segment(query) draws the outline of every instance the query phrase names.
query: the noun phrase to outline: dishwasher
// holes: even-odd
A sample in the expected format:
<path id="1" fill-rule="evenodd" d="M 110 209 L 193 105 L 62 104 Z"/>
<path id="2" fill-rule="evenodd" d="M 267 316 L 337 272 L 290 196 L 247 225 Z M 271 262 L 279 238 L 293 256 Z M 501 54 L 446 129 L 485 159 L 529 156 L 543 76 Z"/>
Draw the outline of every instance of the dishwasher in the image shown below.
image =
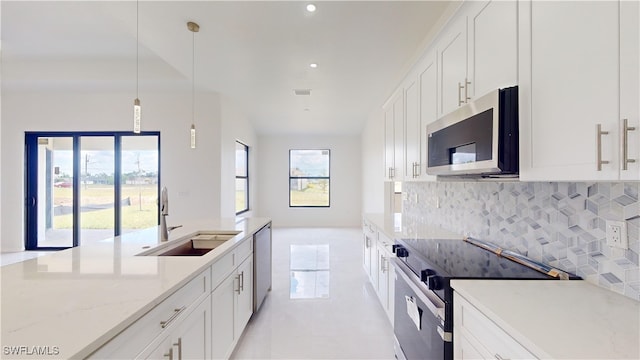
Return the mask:
<path id="1" fill-rule="evenodd" d="M 272 285 L 272 247 L 271 222 L 264 226 L 264 227 L 254 234 L 254 268 L 253 272 L 254 278 L 254 287 L 253 292 L 254 296 L 253 307 L 254 313 L 258 311 Z"/>

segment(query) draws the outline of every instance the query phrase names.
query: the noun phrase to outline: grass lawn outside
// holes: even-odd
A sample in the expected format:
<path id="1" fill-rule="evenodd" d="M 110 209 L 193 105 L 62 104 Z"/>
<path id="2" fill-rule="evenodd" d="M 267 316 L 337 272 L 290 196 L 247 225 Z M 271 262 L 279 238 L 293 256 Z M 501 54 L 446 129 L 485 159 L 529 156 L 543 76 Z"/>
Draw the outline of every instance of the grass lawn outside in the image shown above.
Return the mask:
<path id="1" fill-rule="evenodd" d="M 149 185 L 122 185 L 121 194 L 122 199 L 129 199 L 129 205 L 123 205 L 121 211 L 122 229 L 142 229 L 158 225 L 157 184 Z M 113 204 L 114 190 L 113 186 L 97 185 L 82 185 L 80 192 L 80 207 Z M 80 212 L 80 223 L 82 229 L 114 229 L 114 209 L 112 205 L 104 209 Z M 54 205 L 72 206 L 72 190 L 68 188 L 54 188 Z M 54 229 L 71 229 L 73 218 L 72 214 L 54 216 Z"/>

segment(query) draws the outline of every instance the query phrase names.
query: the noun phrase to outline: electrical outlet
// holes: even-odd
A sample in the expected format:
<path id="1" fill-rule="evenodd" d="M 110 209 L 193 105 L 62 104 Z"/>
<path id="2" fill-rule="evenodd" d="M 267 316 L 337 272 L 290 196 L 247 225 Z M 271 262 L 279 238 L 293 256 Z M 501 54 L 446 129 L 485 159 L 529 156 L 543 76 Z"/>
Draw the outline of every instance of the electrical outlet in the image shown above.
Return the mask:
<path id="1" fill-rule="evenodd" d="M 614 221 L 606 220 L 606 235 L 607 245 L 614 247 L 625 249 L 629 248 L 626 225 L 626 221 Z"/>

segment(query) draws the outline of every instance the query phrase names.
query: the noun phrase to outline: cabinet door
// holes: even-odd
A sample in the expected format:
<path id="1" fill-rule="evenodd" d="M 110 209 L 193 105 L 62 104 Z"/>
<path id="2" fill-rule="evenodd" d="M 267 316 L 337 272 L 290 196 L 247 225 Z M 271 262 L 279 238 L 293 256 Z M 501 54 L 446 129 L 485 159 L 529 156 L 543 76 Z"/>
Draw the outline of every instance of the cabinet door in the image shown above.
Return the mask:
<path id="1" fill-rule="evenodd" d="M 371 247 L 374 241 L 368 233 L 366 229 L 363 235 L 363 266 L 365 270 L 365 271 L 370 278 L 371 275 Z"/>
<path id="2" fill-rule="evenodd" d="M 467 76 L 467 27 L 466 16 L 459 16 L 451 23 L 445 29 L 438 45 L 438 57 L 440 84 L 440 102 L 438 118 L 458 108 L 462 103 L 466 102 L 465 95 L 465 83 Z"/>
<path id="3" fill-rule="evenodd" d="M 211 348 L 211 337 L 210 333 L 211 325 L 211 296 L 209 296 L 199 304 L 180 325 L 175 335 L 172 336 L 174 349 L 178 354 L 177 359 L 206 359 L 210 358 Z"/>
<path id="4" fill-rule="evenodd" d="M 628 162 L 626 171 L 621 165 L 620 180 L 640 180 L 640 101 L 640 88 L 639 84 L 640 76 L 640 1 L 621 1 L 620 6 L 620 59 L 621 63 L 620 72 L 620 116 L 622 120 L 627 119 L 628 126 L 635 127 L 635 130 L 627 132 L 627 143 L 622 145 L 622 151 L 626 151 L 628 159 L 636 160 L 633 162 Z"/>
<path id="5" fill-rule="evenodd" d="M 393 109 L 392 105 L 384 110 L 384 114 L 385 138 L 384 159 L 385 169 L 384 180 L 391 181 L 393 177 L 392 173 L 394 169 L 394 154 L 395 150 L 394 143 L 394 130 Z"/>
<path id="6" fill-rule="evenodd" d="M 483 95 L 495 89 L 517 85 L 518 57 L 518 4 L 516 0 L 498 1 L 489 1 L 471 2 L 467 13 L 468 19 L 469 40 L 468 56 L 468 74 L 469 84 L 468 95 L 472 98 Z"/>
<path id="7" fill-rule="evenodd" d="M 157 342 L 157 346 L 148 352 L 144 352 L 136 357 L 136 359 L 148 359 L 153 360 L 157 359 L 176 360 L 178 359 L 178 355 L 177 351 L 173 345 L 172 339 L 170 335 L 166 335 L 161 341 Z M 153 342 L 156 343 L 156 341 Z"/>
<path id="8" fill-rule="evenodd" d="M 428 165 L 427 126 L 438 119 L 438 109 L 437 105 L 438 101 L 437 82 L 437 58 L 434 51 L 430 51 L 425 57 L 421 65 L 418 77 L 419 81 L 419 102 L 420 124 L 419 134 L 421 154 L 418 169 L 421 179 L 436 181 L 436 176 L 426 175 L 426 169 Z"/>
<path id="9" fill-rule="evenodd" d="M 419 90 L 417 82 L 417 76 L 411 75 L 404 87 L 405 94 L 404 98 L 405 104 L 405 130 L 406 134 L 405 148 L 406 152 L 405 171 L 404 176 L 406 180 L 416 179 L 419 175 L 418 165 L 420 162 L 420 143 L 421 137 L 419 111 Z"/>
<path id="10" fill-rule="evenodd" d="M 239 267 L 237 271 L 240 291 L 236 294 L 237 301 L 234 330 L 235 334 L 235 339 L 238 339 L 241 335 L 253 313 L 253 258 L 249 256 Z"/>
<path id="11" fill-rule="evenodd" d="M 378 267 L 376 272 L 378 279 L 378 296 L 384 310 L 387 311 L 389 306 L 388 301 L 388 273 L 385 268 L 388 264 L 388 258 L 383 248 L 378 246 L 376 253 L 378 261 Z"/>
<path id="12" fill-rule="evenodd" d="M 393 102 L 394 135 L 394 162 L 393 181 L 401 181 L 404 177 L 404 144 L 405 140 L 404 135 L 404 108 L 403 93 L 401 90 Z"/>
<path id="13" fill-rule="evenodd" d="M 235 274 L 231 274 L 212 292 L 211 299 L 211 315 L 212 313 L 211 326 L 212 358 L 215 359 L 227 358 L 231 351 L 231 347 L 234 342 L 234 314 L 235 310 L 237 282 Z"/>
<path id="14" fill-rule="evenodd" d="M 612 1 L 587 2 L 583 1 L 533 1 L 520 3 L 520 86 L 521 180 L 616 180 L 619 176 L 619 55 L 619 3 Z M 598 124 L 609 134 L 601 136 L 601 146 L 598 150 L 596 128 Z M 597 170 L 597 151 L 608 164 L 603 164 L 601 172 Z"/>

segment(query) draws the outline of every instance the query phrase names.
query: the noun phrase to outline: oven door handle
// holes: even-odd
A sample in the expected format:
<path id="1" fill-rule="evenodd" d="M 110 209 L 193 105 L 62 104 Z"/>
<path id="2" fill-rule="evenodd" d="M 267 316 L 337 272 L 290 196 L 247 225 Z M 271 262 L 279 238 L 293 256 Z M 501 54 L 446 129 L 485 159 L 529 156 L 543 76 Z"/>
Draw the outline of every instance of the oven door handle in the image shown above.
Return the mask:
<path id="1" fill-rule="evenodd" d="M 392 264 L 396 270 L 396 274 L 399 274 L 415 294 L 427 307 L 432 314 L 442 322 L 444 322 L 445 303 L 434 294 L 430 295 L 420 288 L 411 277 L 412 277 L 412 272 L 402 261 L 395 258 L 390 258 L 393 262 Z"/>

